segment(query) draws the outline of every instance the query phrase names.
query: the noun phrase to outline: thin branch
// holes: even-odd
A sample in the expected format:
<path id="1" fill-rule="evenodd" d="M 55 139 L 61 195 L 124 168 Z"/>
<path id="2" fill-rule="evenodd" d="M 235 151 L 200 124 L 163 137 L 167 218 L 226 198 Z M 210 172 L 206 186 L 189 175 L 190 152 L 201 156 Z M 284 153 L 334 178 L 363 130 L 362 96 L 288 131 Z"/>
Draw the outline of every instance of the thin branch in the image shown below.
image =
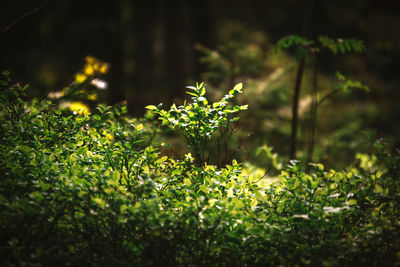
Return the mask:
<path id="1" fill-rule="evenodd" d="M 9 30 L 18 23 L 27 18 L 33 15 L 38 12 L 43 8 L 52 2 L 52 0 L 48 0 L 41 3 L 41 4 L 25 13 L 15 19 L 5 27 L 3 29 L 0 33 L 0 35 L 2 35 Z"/>
<path id="2" fill-rule="evenodd" d="M 330 97 L 341 90 L 337 89 L 334 89 L 336 90 L 333 90 L 322 98 L 317 104 L 317 106 L 321 105 L 326 99 Z"/>

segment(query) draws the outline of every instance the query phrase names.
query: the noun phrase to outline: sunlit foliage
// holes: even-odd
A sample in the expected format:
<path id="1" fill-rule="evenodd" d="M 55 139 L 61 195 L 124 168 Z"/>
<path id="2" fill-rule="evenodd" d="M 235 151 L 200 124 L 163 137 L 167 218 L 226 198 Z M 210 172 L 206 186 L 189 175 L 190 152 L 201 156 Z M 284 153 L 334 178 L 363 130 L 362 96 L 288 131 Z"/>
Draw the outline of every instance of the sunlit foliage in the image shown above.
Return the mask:
<path id="1" fill-rule="evenodd" d="M 99 90 L 105 90 L 108 86 L 107 82 L 102 79 L 101 78 L 109 72 L 110 64 L 102 61 L 92 56 L 87 56 L 85 59 L 85 63 L 81 70 L 75 74 L 75 77 L 73 82 L 60 91 L 49 92 L 48 97 L 58 102 L 61 108 L 68 109 L 73 112 L 88 113 L 95 107 L 99 99 Z"/>
<path id="2" fill-rule="evenodd" d="M 243 165 L 234 160 L 221 167 L 206 163 L 199 165 L 190 152 L 179 158 L 162 155 L 156 127 L 157 123 L 126 117 L 126 107 L 99 106 L 94 114 L 65 114 L 51 101 L 24 101 L 26 87 L 10 86 L 8 72 L 5 76 L 1 81 L 0 102 L 0 173 L 0 257 L 1 265 L 92 266 L 126 265 L 143 266 L 165 265 L 170 266 L 256 266 L 289 266 L 300 265 L 333 266 L 365 265 L 384 266 L 400 263 L 400 229 L 398 221 L 400 214 L 400 156 L 398 152 L 388 151 L 381 139 L 373 143 L 370 154 L 359 153 L 357 160 L 345 170 L 327 169 L 323 164 L 312 164 L 307 172 L 296 160 L 281 169 L 279 180 L 272 183 L 261 183 L 243 170 Z M 234 110 L 234 106 L 208 106 L 201 97 L 204 87 L 200 84 L 192 89 L 194 101 L 179 108 L 177 112 L 194 112 L 196 102 L 204 124 L 189 129 L 194 132 L 197 127 L 211 128 L 215 123 L 203 120 L 214 115 L 213 109 Z M 173 108 L 164 112 L 164 120 L 174 119 Z M 242 89 L 238 84 L 227 96 L 233 95 Z M 161 114 L 161 107 L 147 107 Z M 189 119 L 178 123 L 192 123 Z"/>

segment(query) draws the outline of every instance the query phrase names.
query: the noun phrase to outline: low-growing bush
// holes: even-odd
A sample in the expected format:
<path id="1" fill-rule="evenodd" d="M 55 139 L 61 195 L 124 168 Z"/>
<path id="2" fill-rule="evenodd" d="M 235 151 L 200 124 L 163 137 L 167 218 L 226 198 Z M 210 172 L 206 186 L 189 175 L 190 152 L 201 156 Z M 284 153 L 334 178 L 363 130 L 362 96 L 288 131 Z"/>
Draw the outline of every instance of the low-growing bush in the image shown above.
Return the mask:
<path id="1" fill-rule="evenodd" d="M 310 265 L 340 266 L 365 264 L 378 266 L 399 264 L 400 248 L 400 228 L 398 220 L 400 213 L 399 153 L 387 152 L 382 142 L 376 142 L 370 155 L 360 154 L 356 162 L 344 171 L 325 170 L 323 164 L 314 164 L 306 173 L 295 160 L 280 174 L 280 182 L 264 187 L 242 172 L 241 165 L 235 160 L 225 166 L 216 166 L 207 160 L 210 154 L 209 143 L 229 121 L 228 115 L 246 107 L 227 107 L 227 101 L 241 90 L 241 85 L 233 89 L 221 102 L 209 106 L 203 92 L 204 84 L 193 88 L 193 103 L 163 111 L 161 107 L 149 106 L 161 119 L 185 136 L 192 151 L 181 158 L 173 158 L 161 155 L 155 127 L 150 123 L 125 116 L 123 108 L 98 106 L 98 112 L 91 114 L 75 114 L 61 110 L 50 102 L 24 99 L 26 87 L 10 86 L 8 75 L 1 82 L 0 103 L 0 250 L 1 265 L 58 266 L 106 266 L 110 265 L 151 266 L 275 266 Z"/>

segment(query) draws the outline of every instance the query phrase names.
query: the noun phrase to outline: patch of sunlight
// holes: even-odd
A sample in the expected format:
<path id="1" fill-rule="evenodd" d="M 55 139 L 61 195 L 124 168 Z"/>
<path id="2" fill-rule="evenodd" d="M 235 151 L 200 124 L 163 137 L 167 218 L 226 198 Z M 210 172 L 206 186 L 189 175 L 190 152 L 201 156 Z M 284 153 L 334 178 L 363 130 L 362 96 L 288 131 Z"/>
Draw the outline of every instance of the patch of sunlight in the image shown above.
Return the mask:
<path id="1" fill-rule="evenodd" d="M 60 108 L 66 108 L 70 110 L 75 114 L 83 115 L 91 113 L 90 112 L 90 110 L 88 106 L 81 102 L 75 101 L 77 102 L 63 102 L 60 104 Z"/>
<path id="2" fill-rule="evenodd" d="M 272 184 L 275 184 L 279 182 L 280 178 L 275 176 L 269 176 L 266 169 L 260 168 L 250 163 L 245 163 L 242 170 L 242 173 L 247 176 L 250 183 L 254 183 L 258 185 L 259 187 L 264 188 Z"/>
<path id="3" fill-rule="evenodd" d="M 312 97 L 311 95 L 307 95 L 299 100 L 299 107 L 298 111 L 300 116 L 309 111 L 311 103 L 312 103 Z M 290 105 L 280 108 L 277 112 L 279 116 L 284 117 L 291 117 L 292 115 L 292 106 Z"/>

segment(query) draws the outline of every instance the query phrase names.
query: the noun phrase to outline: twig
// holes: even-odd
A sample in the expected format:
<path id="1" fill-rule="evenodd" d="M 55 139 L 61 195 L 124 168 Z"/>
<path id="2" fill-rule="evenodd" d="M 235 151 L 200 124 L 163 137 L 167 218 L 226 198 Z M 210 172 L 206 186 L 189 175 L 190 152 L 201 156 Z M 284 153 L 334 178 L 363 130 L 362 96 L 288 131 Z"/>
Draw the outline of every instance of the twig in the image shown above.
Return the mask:
<path id="1" fill-rule="evenodd" d="M 48 0 L 41 3 L 41 4 L 25 13 L 15 19 L 5 27 L 3 29 L 0 33 L 0 36 L 9 30 L 18 23 L 24 19 L 28 17 L 33 15 L 52 2 L 52 0 Z"/>
<path id="2" fill-rule="evenodd" d="M 336 90 L 333 90 L 322 98 L 317 104 L 317 106 L 321 105 L 326 99 L 330 97 L 341 90 L 337 89 L 334 89 Z"/>

